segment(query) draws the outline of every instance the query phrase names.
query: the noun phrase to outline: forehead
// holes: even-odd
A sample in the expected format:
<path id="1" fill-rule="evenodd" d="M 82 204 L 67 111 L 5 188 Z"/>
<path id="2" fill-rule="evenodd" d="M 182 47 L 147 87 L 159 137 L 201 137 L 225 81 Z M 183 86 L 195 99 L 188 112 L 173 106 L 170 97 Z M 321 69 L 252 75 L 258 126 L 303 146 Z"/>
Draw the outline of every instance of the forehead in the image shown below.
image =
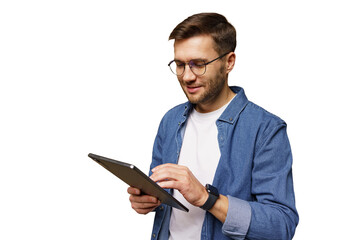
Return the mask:
<path id="1" fill-rule="evenodd" d="M 176 40 L 174 43 L 174 58 L 178 60 L 187 61 L 191 60 L 192 59 L 205 59 L 218 56 L 214 48 L 214 42 L 212 38 L 210 36 L 206 35 L 199 35 L 201 36 L 197 36 L 186 39 L 180 40 Z"/>

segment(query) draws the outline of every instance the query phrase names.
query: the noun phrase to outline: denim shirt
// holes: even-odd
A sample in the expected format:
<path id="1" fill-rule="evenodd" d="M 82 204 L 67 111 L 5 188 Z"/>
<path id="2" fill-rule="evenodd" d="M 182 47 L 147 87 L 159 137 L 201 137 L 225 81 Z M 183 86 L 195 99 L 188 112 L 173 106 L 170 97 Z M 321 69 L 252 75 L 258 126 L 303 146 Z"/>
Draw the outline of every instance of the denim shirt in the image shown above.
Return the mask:
<path id="1" fill-rule="evenodd" d="M 230 87 L 237 94 L 216 122 L 218 130 L 218 141 L 221 155 L 212 185 L 218 189 L 219 193 L 228 197 L 229 205 L 226 220 L 223 224 L 207 211 L 202 228 L 201 239 L 292 239 L 299 219 L 295 204 L 295 197 L 293 188 L 292 167 L 292 157 L 290 145 L 286 131 L 286 123 L 281 119 L 258 106 L 248 100 L 242 88 L 238 87 Z M 188 102 L 177 106 L 166 113 L 161 122 L 155 139 L 151 169 L 158 165 L 166 163 L 177 163 L 182 145 L 186 121 L 193 108 L 192 104 Z M 162 204 L 156 210 L 152 235 L 150 239 L 169 240 L 169 225 L 172 207 Z"/>

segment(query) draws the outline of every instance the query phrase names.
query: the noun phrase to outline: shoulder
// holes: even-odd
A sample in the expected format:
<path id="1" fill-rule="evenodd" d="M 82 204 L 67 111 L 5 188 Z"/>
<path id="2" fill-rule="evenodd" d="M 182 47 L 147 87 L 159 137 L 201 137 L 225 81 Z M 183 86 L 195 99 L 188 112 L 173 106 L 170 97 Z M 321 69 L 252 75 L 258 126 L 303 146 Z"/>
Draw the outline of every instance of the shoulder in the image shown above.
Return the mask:
<path id="1" fill-rule="evenodd" d="M 286 122 L 276 115 L 268 111 L 252 102 L 249 102 L 243 112 L 242 116 L 247 124 L 248 128 L 255 134 L 257 141 L 256 147 L 258 148 L 264 144 L 264 142 L 271 138 L 279 132 L 283 132 L 286 133 L 286 129 L 287 125 Z"/>
<path id="2" fill-rule="evenodd" d="M 223 118 L 226 119 L 226 116 L 236 118 L 235 115 L 236 113 L 239 117 L 239 121 L 247 123 L 251 128 L 256 128 L 257 124 L 263 123 L 265 122 L 273 124 L 286 124 L 282 119 L 266 110 L 258 105 L 247 99 L 244 89 L 240 87 L 233 86 L 231 88 L 237 95 L 233 100 L 228 107 L 228 110 Z"/>
<path id="3" fill-rule="evenodd" d="M 273 125 L 280 125 L 284 124 L 286 125 L 285 121 L 276 115 L 268 111 L 256 104 L 250 101 L 249 101 L 243 112 L 244 117 L 246 117 L 254 123 L 256 122 L 259 123 L 267 123 Z"/>

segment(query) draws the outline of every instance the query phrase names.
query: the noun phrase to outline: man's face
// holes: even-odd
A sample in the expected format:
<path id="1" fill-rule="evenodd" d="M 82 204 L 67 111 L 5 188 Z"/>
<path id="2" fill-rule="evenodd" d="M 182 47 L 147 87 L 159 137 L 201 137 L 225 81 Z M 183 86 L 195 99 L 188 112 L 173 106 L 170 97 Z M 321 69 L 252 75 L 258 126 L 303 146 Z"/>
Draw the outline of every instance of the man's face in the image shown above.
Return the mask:
<path id="1" fill-rule="evenodd" d="M 180 84 L 189 101 L 194 104 L 204 105 L 209 104 L 215 104 L 224 88 L 227 87 L 226 80 L 225 64 L 220 59 L 207 65 L 205 74 L 197 77 L 191 70 L 187 64 L 184 73 L 180 76 L 178 78 Z M 214 43 L 211 37 L 206 35 L 202 35 L 200 36 L 192 37 L 188 39 L 180 40 L 176 40 L 174 44 L 174 49 L 175 59 L 186 63 L 195 59 L 202 59 L 208 62 L 220 56 L 214 49 Z"/>

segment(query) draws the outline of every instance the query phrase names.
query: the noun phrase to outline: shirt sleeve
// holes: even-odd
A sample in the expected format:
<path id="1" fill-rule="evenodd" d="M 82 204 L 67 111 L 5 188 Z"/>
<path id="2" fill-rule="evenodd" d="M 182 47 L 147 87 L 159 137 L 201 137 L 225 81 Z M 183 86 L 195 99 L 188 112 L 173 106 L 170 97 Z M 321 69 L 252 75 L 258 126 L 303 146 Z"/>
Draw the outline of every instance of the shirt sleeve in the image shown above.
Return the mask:
<path id="1" fill-rule="evenodd" d="M 257 143 L 256 150 L 253 161 L 253 166 L 251 176 L 251 193 L 254 199 L 250 201 L 245 201 L 234 197 L 228 196 L 229 202 L 227 217 L 223 226 L 223 233 L 233 239 L 249 239 L 253 240 L 278 239 L 291 239 L 295 232 L 299 219 L 295 206 L 295 197 L 293 188 L 292 169 L 292 155 L 286 131 L 286 124 L 281 124 L 266 130 L 268 130 Z"/>
<path id="2" fill-rule="evenodd" d="M 252 192 L 255 197 L 255 201 L 250 202 L 252 213 L 252 217 L 247 237 L 251 239 L 292 239 L 299 220 L 295 205 L 295 198 L 293 186 L 292 167 L 292 156 L 290 144 L 286 132 L 286 124 L 284 123 L 269 129 L 268 134 L 264 134 L 263 141 L 260 141 L 254 159 L 254 165 L 252 173 Z"/>
<path id="3" fill-rule="evenodd" d="M 222 228 L 222 232 L 226 235 L 233 239 L 237 239 L 240 240 L 245 239 L 250 224 L 251 216 L 251 208 L 248 202 L 228 195 L 229 206 L 227 216 Z"/>

